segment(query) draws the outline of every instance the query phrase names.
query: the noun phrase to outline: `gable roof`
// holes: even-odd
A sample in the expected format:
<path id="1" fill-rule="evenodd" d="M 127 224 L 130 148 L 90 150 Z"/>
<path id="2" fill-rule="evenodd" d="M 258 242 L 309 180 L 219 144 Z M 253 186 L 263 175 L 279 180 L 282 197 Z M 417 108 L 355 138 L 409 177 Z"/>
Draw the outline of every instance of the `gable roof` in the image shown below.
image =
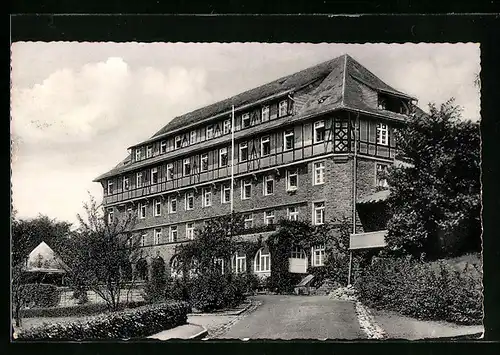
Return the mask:
<path id="1" fill-rule="evenodd" d="M 362 91 L 362 85 L 367 86 L 376 91 L 393 94 L 410 100 L 414 98 L 389 86 L 350 56 L 346 54 L 341 56 L 268 83 L 226 99 L 175 118 L 159 130 L 150 138 L 129 148 L 132 148 L 158 139 L 215 117 L 231 113 L 232 105 L 237 110 L 246 105 L 251 105 L 259 101 L 286 95 L 321 79 L 321 83 L 308 95 L 308 99 L 293 118 L 273 120 L 260 125 L 258 131 L 262 129 L 269 129 L 277 124 L 283 124 L 339 109 L 345 109 L 372 114 L 390 119 L 402 121 L 408 118 L 403 115 L 388 111 L 382 111 L 371 107 L 367 104 Z M 188 146 L 173 152 L 135 163 L 127 164 L 130 159 L 130 155 L 110 171 L 93 180 L 98 181 L 123 172 L 129 171 L 189 152 L 193 147 Z M 204 144 L 203 148 L 210 146 L 228 138 L 220 137 Z M 246 135 L 250 132 L 246 130 L 240 133 Z"/>
<path id="2" fill-rule="evenodd" d="M 64 262 L 57 253 L 56 253 L 43 241 L 29 253 L 27 262 L 26 271 L 64 272 L 70 269 L 68 267 Z"/>

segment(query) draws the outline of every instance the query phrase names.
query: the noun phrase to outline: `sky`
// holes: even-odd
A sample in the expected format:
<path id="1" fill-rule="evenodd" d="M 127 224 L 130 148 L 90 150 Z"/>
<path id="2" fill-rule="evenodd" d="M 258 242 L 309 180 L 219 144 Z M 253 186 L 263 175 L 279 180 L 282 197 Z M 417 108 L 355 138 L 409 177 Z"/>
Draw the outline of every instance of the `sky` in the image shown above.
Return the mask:
<path id="1" fill-rule="evenodd" d="M 127 156 L 127 147 L 150 137 L 172 118 L 346 53 L 350 55 L 389 85 L 418 98 L 420 107 L 425 110 L 429 102 L 441 104 L 453 96 L 463 109 L 463 117 L 478 121 L 480 114 L 480 91 L 474 84 L 475 77 L 480 71 L 480 44 L 344 44 L 180 43 L 14 42 L 11 47 L 11 106 L 12 180 L 13 206 L 19 218 L 31 218 L 41 214 L 63 221 L 77 223 L 76 215 L 83 212 L 83 203 L 89 201 L 89 194 L 102 201 L 102 185 L 91 180 L 112 168 Z"/>

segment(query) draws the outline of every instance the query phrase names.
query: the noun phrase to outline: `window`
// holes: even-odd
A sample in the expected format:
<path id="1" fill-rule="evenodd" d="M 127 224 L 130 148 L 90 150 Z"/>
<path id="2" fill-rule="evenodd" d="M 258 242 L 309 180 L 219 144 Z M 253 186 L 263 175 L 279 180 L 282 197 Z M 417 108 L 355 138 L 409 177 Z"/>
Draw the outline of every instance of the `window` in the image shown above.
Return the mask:
<path id="1" fill-rule="evenodd" d="M 108 194 L 112 194 L 113 193 L 113 189 L 114 183 L 112 180 L 108 180 Z"/>
<path id="2" fill-rule="evenodd" d="M 246 128 L 250 126 L 250 117 L 249 113 L 244 113 L 242 116 L 242 128 Z"/>
<path id="3" fill-rule="evenodd" d="M 315 225 L 319 225 L 324 224 L 325 218 L 325 202 L 317 202 L 313 204 L 313 224 Z"/>
<path id="4" fill-rule="evenodd" d="M 143 185 L 142 172 L 138 172 L 136 175 L 136 183 L 137 187 L 139 187 Z"/>
<path id="5" fill-rule="evenodd" d="M 267 156 L 270 154 L 270 137 L 268 136 L 266 136 L 261 138 L 261 155 L 262 157 Z"/>
<path id="6" fill-rule="evenodd" d="M 214 265 L 215 269 L 220 271 L 222 275 L 223 273 L 224 275 L 224 260 L 221 258 L 216 258 L 214 261 Z"/>
<path id="7" fill-rule="evenodd" d="M 386 164 L 376 164 L 376 186 L 379 187 L 385 188 L 389 186 L 387 180 L 388 169 L 388 165 Z"/>
<path id="8" fill-rule="evenodd" d="M 288 107 L 287 102 L 288 101 L 284 100 L 279 103 L 279 117 L 282 117 L 287 115 L 287 111 Z"/>
<path id="9" fill-rule="evenodd" d="M 227 148 L 221 148 L 219 151 L 219 167 L 226 167 L 228 164 L 228 157 Z"/>
<path id="10" fill-rule="evenodd" d="M 252 198 L 251 197 L 251 191 L 252 187 L 251 180 L 242 180 L 241 185 L 241 199 L 243 200 Z"/>
<path id="11" fill-rule="evenodd" d="M 144 203 L 139 203 L 138 206 L 139 218 L 144 219 L 146 216 L 146 204 Z"/>
<path id="12" fill-rule="evenodd" d="M 256 254 L 255 258 L 254 267 L 254 271 L 257 272 L 270 272 L 270 255 L 268 250 L 267 253 L 264 249 L 260 249 Z"/>
<path id="13" fill-rule="evenodd" d="M 376 138 L 377 144 L 384 145 L 388 145 L 388 129 L 387 124 L 377 123 L 376 134 Z"/>
<path id="14" fill-rule="evenodd" d="M 208 170 L 208 154 L 206 153 L 202 154 L 201 155 L 201 171 L 203 172 Z"/>
<path id="15" fill-rule="evenodd" d="M 142 247 L 146 246 L 146 242 L 147 234 L 143 234 L 142 236 L 141 234 L 141 245 Z"/>
<path id="16" fill-rule="evenodd" d="M 223 129 L 223 133 L 226 134 L 230 133 L 231 131 L 231 120 L 228 119 L 224 121 Z"/>
<path id="17" fill-rule="evenodd" d="M 245 229 L 248 229 L 253 227 L 253 214 L 251 213 L 249 213 L 244 215 L 244 225 Z"/>
<path id="18" fill-rule="evenodd" d="M 312 265 L 315 266 L 322 266 L 324 265 L 325 253 L 325 246 L 323 245 L 317 245 L 319 246 L 314 246 L 312 249 Z"/>
<path id="19" fill-rule="evenodd" d="M 274 178 L 272 175 L 268 175 L 264 177 L 264 196 L 271 195 L 274 193 Z"/>
<path id="20" fill-rule="evenodd" d="M 248 144 L 247 142 L 243 142 L 241 143 L 240 144 L 240 153 L 239 160 L 240 162 L 247 161 L 248 159 Z"/>
<path id="21" fill-rule="evenodd" d="M 182 144 L 182 140 L 181 136 L 176 136 L 175 139 L 175 149 L 177 149 L 181 148 Z"/>
<path id="22" fill-rule="evenodd" d="M 154 230 L 154 244 L 156 245 L 161 244 L 161 240 L 162 232 L 161 228 L 158 228 Z"/>
<path id="23" fill-rule="evenodd" d="M 297 206 L 292 206 L 294 207 L 288 207 L 287 212 L 288 219 L 292 221 L 297 221 L 298 219 L 299 211 Z"/>
<path id="24" fill-rule="evenodd" d="M 168 163 L 167 166 L 167 181 L 169 180 L 173 180 L 174 176 L 174 172 L 173 163 Z"/>
<path id="25" fill-rule="evenodd" d="M 246 272 L 246 258 L 245 254 L 235 253 L 231 259 L 231 269 L 237 274 Z"/>
<path id="26" fill-rule="evenodd" d="M 124 192 L 125 190 L 129 190 L 130 187 L 129 182 L 129 178 L 127 177 L 123 177 L 122 184 Z"/>
<path id="27" fill-rule="evenodd" d="M 229 182 L 228 184 L 224 184 L 222 185 L 221 198 L 221 202 L 224 203 L 229 203 L 231 200 L 231 187 Z"/>
<path id="28" fill-rule="evenodd" d="M 154 202 L 154 215 L 157 216 L 161 216 L 161 200 L 157 199 Z"/>
<path id="29" fill-rule="evenodd" d="M 299 247 L 293 247 L 291 251 L 290 256 L 292 258 L 302 259 L 306 259 L 306 256 L 304 250 Z"/>
<path id="30" fill-rule="evenodd" d="M 286 151 L 290 150 L 294 148 L 294 131 L 293 129 L 289 129 L 284 132 L 284 151 Z"/>
<path id="31" fill-rule="evenodd" d="M 212 205 L 212 193 L 211 188 L 204 188 L 202 193 L 203 197 L 202 203 L 203 202 L 202 206 L 204 207 L 208 207 Z"/>
<path id="32" fill-rule="evenodd" d="M 141 148 L 136 148 L 135 152 L 136 154 L 136 161 L 137 161 L 141 159 Z"/>
<path id="33" fill-rule="evenodd" d="M 194 130 L 190 132 L 190 143 L 191 145 L 196 143 L 196 131 Z"/>
<path id="34" fill-rule="evenodd" d="M 178 236 L 177 226 L 170 226 L 169 241 L 170 242 L 177 242 Z"/>
<path id="35" fill-rule="evenodd" d="M 133 210 L 131 206 L 130 205 L 127 209 L 127 213 L 129 217 L 131 217 L 133 212 Z"/>
<path id="36" fill-rule="evenodd" d="M 177 197 L 175 196 L 170 196 L 169 207 L 169 212 L 172 213 L 176 213 L 177 211 Z"/>
<path id="37" fill-rule="evenodd" d="M 156 168 L 152 168 L 151 171 L 151 183 L 153 184 L 157 184 L 158 182 L 158 169 Z"/>
<path id="38" fill-rule="evenodd" d="M 192 210 L 194 207 L 194 192 L 187 192 L 185 196 L 185 209 L 188 210 Z"/>
<path id="39" fill-rule="evenodd" d="M 324 142 L 325 138 L 325 134 L 324 121 L 319 121 L 314 123 L 314 143 L 319 143 Z"/>
<path id="40" fill-rule="evenodd" d="M 264 221 L 265 225 L 270 225 L 274 224 L 274 210 L 269 210 L 264 212 Z"/>
<path id="41" fill-rule="evenodd" d="M 112 224 L 114 219 L 114 212 L 112 208 L 108 209 L 108 215 L 107 213 L 108 219 L 108 224 Z"/>
<path id="42" fill-rule="evenodd" d="M 262 109 L 262 122 L 268 121 L 269 119 L 269 106 L 263 106 Z"/>
<path id="43" fill-rule="evenodd" d="M 190 222 L 191 223 L 186 223 L 186 239 L 190 239 L 190 240 L 194 239 L 194 223 Z"/>
<path id="44" fill-rule="evenodd" d="M 191 169 L 190 158 L 185 158 L 183 164 L 183 175 L 185 176 L 189 176 L 191 173 Z"/>
<path id="45" fill-rule="evenodd" d="M 210 139 L 213 138 L 213 133 L 214 129 L 213 125 L 210 125 L 206 127 L 206 139 Z"/>
<path id="46" fill-rule="evenodd" d="M 148 145 L 146 148 L 146 158 L 148 158 L 152 157 L 153 153 L 152 155 L 153 148 L 152 145 Z"/>
<path id="47" fill-rule="evenodd" d="M 166 153 L 167 147 L 167 143 L 164 139 L 162 142 L 161 140 L 160 147 L 160 153 L 162 154 Z"/>
<path id="48" fill-rule="evenodd" d="M 286 179 L 287 185 L 287 191 L 293 191 L 297 190 L 298 186 L 298 171 L 296 170 L 292 170 L 294 171 L 287 171 L 287 181 Z"/>
<path id="49" fill-rule="evenodd" d="M 325 162 L 316 162 L 318 163 L 314 163 L 314 185 L 319 185 L 324 183 L 325 179 Z"/>

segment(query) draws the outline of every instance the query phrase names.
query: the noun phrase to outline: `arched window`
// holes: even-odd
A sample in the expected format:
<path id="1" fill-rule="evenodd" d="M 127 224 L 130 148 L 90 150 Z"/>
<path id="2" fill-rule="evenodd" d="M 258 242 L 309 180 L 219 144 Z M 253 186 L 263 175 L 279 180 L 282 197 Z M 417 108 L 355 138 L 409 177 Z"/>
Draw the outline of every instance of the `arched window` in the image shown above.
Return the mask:
<path id="1" fill-rule="evenodd" d="M 266 248 L 262 248 L 256 253 L 254 261 L 254 271 L 257 272 L 270 272 L 271 266 L 270 252 L 269 251 L 267 247 Z"/>
<path id="2" fill-rule="evenodd" d="M 231 270 L 235 273 L 242 273 L 246 272 L 246 255 L 241 252 L 237 252 L 232 256 L 231 261 Z"/>
<path id="3" fill-rule="evenodd" d="M 148 264 L 146 259 L 142 258 L 143 259 L 138 260 L 136 265 L 136 269 L 137 277 L 141 280 L 147 280 L 148 272 Z"/>

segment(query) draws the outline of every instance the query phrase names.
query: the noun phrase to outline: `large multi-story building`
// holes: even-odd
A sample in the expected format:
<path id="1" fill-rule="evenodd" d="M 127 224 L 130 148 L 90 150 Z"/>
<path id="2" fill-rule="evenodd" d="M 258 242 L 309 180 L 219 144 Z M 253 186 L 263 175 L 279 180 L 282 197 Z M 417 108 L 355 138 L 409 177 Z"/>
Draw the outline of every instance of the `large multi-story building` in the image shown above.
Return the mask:
<path id="1" fill-rule="evenodd" d="M 161 255 L 168 265 L 173 262 L 175 246 L 193 238 L 195 229 L 209 218 L 230 213 L 232 197 L 234 212 L 243 213 L 250 234 L 254 227 L 269 225 L 269 230 L 279 218 L 300 219 L 317 224 L 344 217 L 350 218 L 359 233 L 383 229 L 383 219 L 377 210 L 363 207 L 382 198 L 387 184 L 381 173 L 394 162 L 396 155 L 394 133 L 409 118 L 414 98 L 389 86 L 348 55 L 333 59 L 173 119 L 150 138 L 129 147 L 129 156 L 113 169 L 93 180 L 102 184 L 104 191 L 103 204 L 110 218 L 125 213 L 138 214 L 134 231 L 140 235 L 142 247 L 150 257 Z M 265 247 L 249 260 L 248 267 L 260 275 L 268 275 L 270 271 L 269 251 Z M 323 264 L 324 246 L 316 246 L 297 272 L 306 272 L 307 265 L 318 266 Z M 235 255 L 232 266 L 242 272 L 246 267 L 245 255 Z M 232 148 L 232 110 L 234 106 L 234 152 Z M 297 250 L 291 258 L 305 259 L 303 251 Z M 233 197 L 230 191 L 233 176 Z"/>

